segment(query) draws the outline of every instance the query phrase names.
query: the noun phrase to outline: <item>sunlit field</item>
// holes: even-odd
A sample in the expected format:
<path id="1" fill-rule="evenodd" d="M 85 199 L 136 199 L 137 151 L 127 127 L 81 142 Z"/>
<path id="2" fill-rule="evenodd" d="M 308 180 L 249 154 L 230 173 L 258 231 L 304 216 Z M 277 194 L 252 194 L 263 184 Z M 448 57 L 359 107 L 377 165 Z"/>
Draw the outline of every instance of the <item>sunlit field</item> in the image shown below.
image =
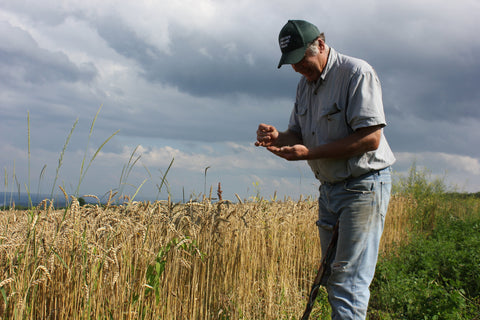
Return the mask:
<path id="1" fill-rule="evenodd" d="M 122 205 L 105 204 L 80 206 L 76 198 L 69 196 L 70 204 L 66 209 L 54 209 L 47 200 L 36 208 L 22 211 L 10 209 L 0 212 L 0 318 L 5 319 L 299 319 L 304 309 L 309 291 L 321 258 L 319 239 L 315 224 L 317 212 L 316 199 L 269 201 L 261 199 L 231 203 L 227 201 L 213 202 L 209 200 L 181 204 L 166 201 L 151 203 L 130 202 Z M 432 199 L 429 217 L 424 217 L 425 202 L 420 209 L 418 200 L 405 196 L 394 196 L 391 201 L 381 246 L 382 255 L 389 254 L 410 239 L 409 234 L 415 232 L 427 233 L 435 227 L 436 216 L 445 213 L 461 220 L 479 210 L 479 200 L 462 202 Z M 329 309 L 322 291 L 310 318 L 328 319 Z"/>

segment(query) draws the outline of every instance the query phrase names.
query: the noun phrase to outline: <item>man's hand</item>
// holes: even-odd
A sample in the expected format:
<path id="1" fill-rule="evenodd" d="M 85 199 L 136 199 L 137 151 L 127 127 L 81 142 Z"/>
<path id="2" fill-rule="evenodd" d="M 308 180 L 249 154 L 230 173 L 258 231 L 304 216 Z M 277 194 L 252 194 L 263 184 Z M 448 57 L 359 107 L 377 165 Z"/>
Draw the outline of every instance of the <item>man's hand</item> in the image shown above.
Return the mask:
<path id="1" fill-rule="evenodd" d="M 274 154 L 287 160 L 306 160 L 309 155 L 310 157 L 310 150 L 302 144 L 301 134 L 288 130 L 280 133 L 274 126 L 264 124 L 260 124 L 257 130 L 257 140 L 255 143 L 256 146 L 261 146 L 265 147 Z"/>
<path id="2" fill-rule="evenodd" d="M 267 147 L 274 146 L 276 141 L 277 141 L 279 134 L 278 130 L 273 126 L 264 124 L 260 124 L 257 130 L 257 140 L 255 143 L 256 146 L 260 146 Z"/>
<path id="3" fill-rule="evenodd" d="M 268 146 L 267 149 L 271 152 L 280 157 L 290 161 L 299 160 L 307 160 L 309 155 L 309 150 L 306 146 L 299 144 L 297 144 L 293 146 L 275 147 L 277 146 Z"/>

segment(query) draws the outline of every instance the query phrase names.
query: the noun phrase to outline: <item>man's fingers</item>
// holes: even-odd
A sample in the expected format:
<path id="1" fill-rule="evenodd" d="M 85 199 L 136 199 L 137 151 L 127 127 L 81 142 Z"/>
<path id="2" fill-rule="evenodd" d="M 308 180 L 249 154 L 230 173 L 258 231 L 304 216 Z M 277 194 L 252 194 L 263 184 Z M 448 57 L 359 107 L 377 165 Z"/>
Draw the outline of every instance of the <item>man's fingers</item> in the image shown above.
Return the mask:
<path id="1" fill-rule="evenodd" d="M 275 127 L 265 124 L 264 125 L 263 123 L 259 125 L 256 134 L 257 132 L 257 140 L 255 143 L 256 146 L 262 146 L 267 147 L 272 145 L 274 140 L 277 138 L 275 137 L 274 136 L 276 131 Z"/>
<path id="2" fill-rule="evenodd" d="M 284 151 L 284 147 L 268 146 L 267 149 L 272 152 L 276 154 L 280 153 Z"/>
<path id="3" fill-rule="evenodd" d="M 262 132 L 271 132 L 275 131 L 275 128 L 273 126 L 265 124 L 260 124 L 258 128 L 257 133 Z"/>
<path id="4" fill-rule="evenodd" d="M 268 149 L 273 152 L 284 153 L 294 152 L 294 148 L 290 146 L 288 146 L 280 147 L 272 146 L 268 148 Z"/>
<path id="5" fill-rule="evenodd" d="M 269 138 L 266 142 L 265 139 L 259 139 L 255 142 L 255 146 L 261 146 L 266 147 L 270 146 L 271 142 L 270 144 Z"/>

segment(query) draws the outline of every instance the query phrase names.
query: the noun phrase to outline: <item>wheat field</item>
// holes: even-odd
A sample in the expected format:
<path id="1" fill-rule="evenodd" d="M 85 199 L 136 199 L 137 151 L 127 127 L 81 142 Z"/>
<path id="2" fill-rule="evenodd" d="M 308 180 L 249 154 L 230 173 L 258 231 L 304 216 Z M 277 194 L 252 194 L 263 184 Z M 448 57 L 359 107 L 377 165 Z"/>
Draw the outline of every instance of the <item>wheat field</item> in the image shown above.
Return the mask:
<path id="1" fill-rule="evenodd" d="M 147 202 L 127 203 L 123 205 L 91 205 L 80 207 L 76 198 L 71 197 L 71 204 L 67 209 L 57 210 L 46 199 L 39 207 L 26 211 L 9 210 L 0 212 L 0 319 L 297 319 L 303 311 L 309 291 L 321 257 L 318 233 L 315 224 L 318 204 L 312 199 L 276 201 L 241 201 L 237 203 L 208 201 L 179 204 L 167 201 L 151 203 Z M 382 253 L 406 239 L 409 209 L 415 204 L 405 198 L 392 197 L 381 247 Z"/>

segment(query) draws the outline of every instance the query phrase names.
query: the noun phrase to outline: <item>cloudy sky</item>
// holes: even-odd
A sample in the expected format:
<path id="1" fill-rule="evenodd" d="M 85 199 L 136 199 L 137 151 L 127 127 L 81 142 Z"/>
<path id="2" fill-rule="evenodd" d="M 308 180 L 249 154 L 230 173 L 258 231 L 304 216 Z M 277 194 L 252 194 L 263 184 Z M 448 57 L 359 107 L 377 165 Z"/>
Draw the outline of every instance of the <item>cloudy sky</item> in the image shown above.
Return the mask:
<path id="1" fill-rule="evenodd" d="M 479 2 L 475 0 L 449 1 L 378 0 L 274 1 L 252 0 L 144 0 L 140 1 L 42 0 L 0 0 L 0 163 L 3 175 L 0 191 L 26 190 L 48 194 L 60 184 L 70 193 L 102 195 L 112 189 L 133 195 L 137 189 L 144 196 L 165 198 L 169 191 L 176 200 L 198 196 L 221 183 L 224 198 L 235 200 L 235 193 L 244 199 L 260 194 L 265 197 L 291 195 L 294 199 L 300 194 L 316 196 L 318 186 L 305 162 L 286 162 L 253 145 L 259 122 L 270 123 L 283 130 L 287 125 L 299 76 L 288 66 L 277 69 L 279 54 L 277 40 L 278 32 L 288 19 L 305 19 L 317 25 L 326 35 L 327 43 L 342 53 L 367 60 L 376 70 L 382 82 L 388 125 L 384 131 L 397 158 L 394 170 L 399 176 L 412 166 L 425 167 L 435 176 L 445 177 L 447 184 L 461 191 L 480 192 L 480 91 L 477 86 L 480 76 Z M 158 186 L 173 159 L 172 165 L 166 177 L 168 183 L 158 192 Z M 88 163 L 100 147 L 99 152 L 87 170 Z M 92 124 L 100 108 L 90 136 Z M 28 138 L 30 130 L 30 157 Z"/>

